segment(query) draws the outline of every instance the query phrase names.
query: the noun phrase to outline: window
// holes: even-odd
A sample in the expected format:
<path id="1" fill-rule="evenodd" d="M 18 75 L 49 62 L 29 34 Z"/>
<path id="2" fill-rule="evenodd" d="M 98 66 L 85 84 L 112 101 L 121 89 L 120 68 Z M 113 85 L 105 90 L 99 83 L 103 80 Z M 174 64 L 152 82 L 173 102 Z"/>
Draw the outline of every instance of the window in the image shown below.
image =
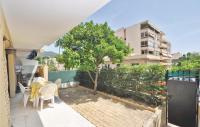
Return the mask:
<path id="1" fill-rule="evenodd" d="M 141 47 L 150 47 L 154 48 L 154 42 L 152 41 L 142 41 L 141 43 Z"/>
<path id="2" fill-rule="evenodd" d="M 150 41 L 148 43 L 148 47 L 152 47 L 153 49 L 154 45 L 154 42 Z"/>
<path id="3" fill-rule="evenodd" d="M 142 49 L 141 54 L 147 54 L 147 50 L 143 50 Z"/>
<path id="4" fill-rule="evenodd" d="M 146 31 L 147 32 L 142 32 L 141 34 L 141 38 L 149 37 L 148 36 L 148 32 Z"/>
<path id="5" fill-rule="evenodd" d="M 146 30 L 145 35 L 145 37 L 148 37 L 148 32 Z"/>
<path id="6" fill-rule="evenodd" d="M 141 43 L 141 47 L 147 47 L 148 46 L 148 42 L 146 41 L 142 41 Z"/>
<path id="7" fill-rule="evenodd" d="M 160 52 L 159 51 L 155 51 L 155 55 L 158 56 L 160 55 Z"/>
<path id="8" fill-rule="evenodd" d="M 144 38 L 144 33 L 141 33 L 141 38 Z"/>
<path id="9" fill-rule="evenodd" d="M 152 55 L 155 53 L 152 51 L 147 52 Z"/>

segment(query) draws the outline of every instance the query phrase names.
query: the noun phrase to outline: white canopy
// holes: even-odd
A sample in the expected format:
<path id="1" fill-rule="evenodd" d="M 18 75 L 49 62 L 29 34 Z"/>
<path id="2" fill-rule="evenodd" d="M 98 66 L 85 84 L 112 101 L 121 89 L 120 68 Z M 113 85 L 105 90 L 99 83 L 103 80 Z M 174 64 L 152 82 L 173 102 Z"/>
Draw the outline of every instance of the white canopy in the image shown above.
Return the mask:
<path id="1" fill-rule="evenodd" d="M 58 39 L 62 35 L 70 30 L 99 9 L 106 4 L 110 0 L 0 0 L 0 4 L 2 4 L 2 6 L 6 20 L 13 44 L 14 48 L 19 49 L 39 49 L 43 46 L 51 43 Z"/>

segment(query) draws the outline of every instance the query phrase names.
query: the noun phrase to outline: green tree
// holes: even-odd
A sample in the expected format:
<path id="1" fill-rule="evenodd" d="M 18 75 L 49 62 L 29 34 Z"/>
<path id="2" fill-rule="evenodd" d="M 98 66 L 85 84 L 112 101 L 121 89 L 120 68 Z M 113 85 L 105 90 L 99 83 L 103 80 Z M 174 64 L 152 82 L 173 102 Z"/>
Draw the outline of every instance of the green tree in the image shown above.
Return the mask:
<path id="1" fill-rule="evenodd" d="M 69 68 L 78 68 L 83 71 L 87 71 L 94 85 L 94 92 L 96 92 L 97 86 L 97 82 L 99 74 L 100 69 L 100 65 L 104 63 L 104 59 L 105 57 L 109 57 L 110 61 L 114 63 L 117 63 L 122 62 L 124 56 L 128 55 L 131 51 L 131 49 L 127 46 L 126 46 L 124 41 L 114 35 L 114 31 L 109 27 L 107 23 L 101 24 L 94 24 L 91 20 L 90 22 L 82 23 L 76 27 L 72 29 L 69 33 L 65 34 L 57 43 L 60 47 L 64 49 L 63 54 L 64 62 L 66 67 Z M 93 72 L 94 76 L 92 74 Z"/>
<path id="2" fill-rule="evenodd" d="M 59 47 L 59 56 L 60 54 L 61 45 L 63 44 L 63 40 L 62 39 L 58 39 L 55 44 L 56 47 Z"/>
<path id="3" fill-rule="evenodd" d="M 47 62 L 48 67 L 49 71 L 57 71 L 57 69 L 53 60 L 52 59 L 48 59 Z"/>
<path id="4" fill-rule="evenodd" d="M 188 52 L 188 53 L 183 55 L 179 60 L 177 64 L 172 67 L 172 70 L 190 70 L 200 68 L 200 53 L 192 53 Z"/>

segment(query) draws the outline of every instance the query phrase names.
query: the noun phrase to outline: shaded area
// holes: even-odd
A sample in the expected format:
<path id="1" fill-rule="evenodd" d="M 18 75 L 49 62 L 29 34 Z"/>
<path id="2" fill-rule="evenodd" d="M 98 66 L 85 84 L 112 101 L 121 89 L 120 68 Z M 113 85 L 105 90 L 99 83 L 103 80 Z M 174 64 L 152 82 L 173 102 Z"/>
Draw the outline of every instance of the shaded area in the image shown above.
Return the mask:
<path id="1" fill-rule="evenodd" d="M 26 108 L 24 108 L 23 103 L 23 98 L 22 94 L 17 94 L 15 98 L 11 98 L 11 122 L 13 126 L 14 127 L 95 127 L 92 124 L 69 106 L 64 103 L 64 102 L 57 98 L 55 100 L 56 103 L 52 106 L 48 106 L 46 100 L 45 103 L 46 104 L 43 109 L 44 110 L 38 110 L 34 108 L 33 109 L 32 103 L 29 103 Z"/>

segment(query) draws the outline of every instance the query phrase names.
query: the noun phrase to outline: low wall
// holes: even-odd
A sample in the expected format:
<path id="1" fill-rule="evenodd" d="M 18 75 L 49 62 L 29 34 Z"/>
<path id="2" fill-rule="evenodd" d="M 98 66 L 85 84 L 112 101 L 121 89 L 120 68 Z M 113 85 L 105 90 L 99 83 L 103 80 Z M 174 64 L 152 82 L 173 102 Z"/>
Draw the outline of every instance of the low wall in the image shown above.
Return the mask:
<path id="1" fill-rule="evenodd" d="M 148 119 L 143 125 L 143 127 L 162 127 L 161 121 L 162 119 L 161 120 L 162 114 L 162 110 L 158 108 L 156 109 L 155 110 L 155 111 L 151 118 Z"/>
<path id="2" fill-rule="evenodd" d="M 53 81 L 53 82 L 58 79 L 60 78 L 62 81 L 62 83 L 66 83 L 71 82 L 79 81 L 79 71 L 75 70 L 70 70 L 66 71 L 53 71 L 48 73 L 48 79 L 49 81 Z"/>

